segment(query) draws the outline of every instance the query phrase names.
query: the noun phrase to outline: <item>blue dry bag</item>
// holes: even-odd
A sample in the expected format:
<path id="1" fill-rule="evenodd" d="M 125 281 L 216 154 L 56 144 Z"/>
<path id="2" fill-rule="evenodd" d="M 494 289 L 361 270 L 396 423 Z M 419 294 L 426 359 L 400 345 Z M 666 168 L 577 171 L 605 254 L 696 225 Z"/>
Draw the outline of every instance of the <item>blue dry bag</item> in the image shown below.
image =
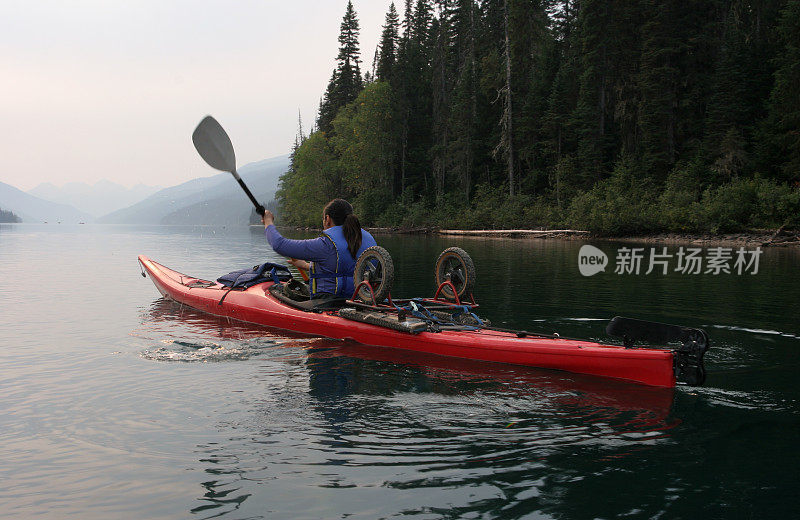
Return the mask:
<path id="1" fill-rule="evenodd" d="M 288 267 L 269 262 L 247 269 L 239 270 L 231 272 L 218 278 L 217 282 L 232 289 L 237 288 L 247 288 L 260 283 L 271 281 L 277 283 L 293 279 Z"/>

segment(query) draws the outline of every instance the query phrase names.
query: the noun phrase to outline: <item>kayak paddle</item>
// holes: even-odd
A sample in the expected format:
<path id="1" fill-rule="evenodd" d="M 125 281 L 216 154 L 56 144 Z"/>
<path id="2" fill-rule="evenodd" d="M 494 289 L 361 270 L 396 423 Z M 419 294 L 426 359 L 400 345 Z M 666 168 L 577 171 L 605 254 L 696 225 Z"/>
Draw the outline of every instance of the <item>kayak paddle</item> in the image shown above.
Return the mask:
<path id="1" fill-rule="evenodd" d="M 216 119 L 209 115 L 200 122 L 192 134 L 192 140 L 197 151 L 209 166 L 218 170 L 230 172 L 237 181 L 255 207 L 257 213 L 262 216 L 265 214 L 265 208 L 259 204 L 236 170 L 236 164 L 234 148 L 228 135 Z"/>
<path id="2" fill-rule="evenodd" d="M 237 181 L 255 207 L 256 211 L 259 215 L 264 216 L 266 208 L 259 204 L 237 172 L 234 148 L 230 139 L 226 132 L 217 120 L 209 115 L 200 122 L 192 134 L 192 140 L 197 151 L 209 166 L 218 170 L 230 172 Z M 307 271 L 297 268 L 305 282 L 309 281 Z"/>
<path id="3" fill-rule="evenodd" d="M 295 266 L 295 267 L 298 271 L 305 282 L 309 282 L 309 278 L 308 271 L 305 269 Z M 293 258 L 291 258 L 291 260 L 296 260 Z"/>

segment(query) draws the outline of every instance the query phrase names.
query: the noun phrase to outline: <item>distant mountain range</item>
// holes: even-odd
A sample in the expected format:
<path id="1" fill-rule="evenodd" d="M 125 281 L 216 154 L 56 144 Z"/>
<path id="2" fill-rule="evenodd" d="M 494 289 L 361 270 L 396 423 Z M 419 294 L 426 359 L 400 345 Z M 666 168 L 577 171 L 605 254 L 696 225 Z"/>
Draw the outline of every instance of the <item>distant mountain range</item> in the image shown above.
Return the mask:
<path id="1" fill-rule="evenodd" d="M 68 223 L 91 222 L 115 224 L 194 224 L 247 225 L 252 211 L 252 205 L 237 183 L 228 172 L 196 179 L 151 193 L 158 188 L 142 186 L 127 189 L 109 181 L 102 181 L 93 185 L 70 183 L 60 188 L 48 183 L 42 184 L 27 193 L 0 181 L 0 208 L 15 213 L 25 222 L 59 222 Z M 280 176 L 288 170 L 289 156 L 285 155 L 245 165 L 237 171 L 259 201 L 266 204 L 273 200 Z M 94 219 L 111 205 L 110 201 L 114 201 L 109 214 Z M 107 202 L 102 200 L 102 193 L 106 193 Z"/>
<path id="2" fill-rule="evenodd" d="M 102 180 L 92 185 L 85 183 L 74 182 L 58 187 L 51 183 L 42 183 L 26 193 L 48 201 L 70 205 L 94 217 L 98 217 L 134 204 L 159 191 L 162 186 L 146 186 L 142 184 L 129 188 L 107 180 Z"/>
<path id="3" fill-rule="evenodd" d="M 93 217 L 87 213 L 79 210 L 70 205 L 57 203 L 38 198 L 8 184 L 0 182 L 0 208 L 14 213 L 21 218 L 23 222 L 54 222 L 75 223 L 92 221 Z"/>
<path id="4" fill-rule="evenodd" d="M 196 224 L 247 225 L 252 209 L 252 205 L 230 173 L 222 173 L 210 177 L 200 178 L 175 186 L 161 190 L 132 206 L 116 211 L 98 219 L 99 223 L 130 224 Z M 285 155 L 248 164 L 238 169 L 239 174 L 259 201 L 266 204 L 274 198 L 280 176 L 286 172 L 289 166 L 289 156 Z"/>

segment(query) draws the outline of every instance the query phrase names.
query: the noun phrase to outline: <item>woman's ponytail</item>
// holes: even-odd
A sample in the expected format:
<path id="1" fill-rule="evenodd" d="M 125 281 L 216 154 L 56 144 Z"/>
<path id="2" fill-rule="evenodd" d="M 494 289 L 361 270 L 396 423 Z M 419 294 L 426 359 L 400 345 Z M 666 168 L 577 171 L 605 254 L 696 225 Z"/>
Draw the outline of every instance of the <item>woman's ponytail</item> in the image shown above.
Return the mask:
<path id="1" fill-rule="evenodd" d="M 346 216 L 342 229 L 344 236 L 347 242 L 349 251 L 353 259 L 357 260 L 357 253 L 361 246 L 362 239 L 361 226 L 357 217 L 352 213 Z"/>
<path id="2" fill-rule="evenodd" d="M 357 253 L 361 246 L 362 240 L 361 226 L 358 218 L 354 215 L 352 205 L 344 199 L 334 199 L 327 204 L 323 211 L 323 215 L 330 215 L 334 225 L 341 225 L 343 233 L 348 245 L 348 250 L 353 258 L 357 260 Z"/>

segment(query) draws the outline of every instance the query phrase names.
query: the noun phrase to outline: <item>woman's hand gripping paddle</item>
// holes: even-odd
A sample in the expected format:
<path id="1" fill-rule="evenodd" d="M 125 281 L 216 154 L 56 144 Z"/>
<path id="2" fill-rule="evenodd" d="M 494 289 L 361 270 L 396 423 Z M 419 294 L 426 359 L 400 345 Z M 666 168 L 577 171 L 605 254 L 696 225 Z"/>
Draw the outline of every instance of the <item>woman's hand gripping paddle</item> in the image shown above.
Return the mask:
<path id="1" fill-rule="evenodd" d="M 296 264 L 297 260 L 293 258 L 289 258 L 291 259 L 287 262 L 289 263 L 295 267 L 296 267 L 301 276 L 305 282 L 309 282 L 309 277 L 307 269 L 305 269 Z"/>

